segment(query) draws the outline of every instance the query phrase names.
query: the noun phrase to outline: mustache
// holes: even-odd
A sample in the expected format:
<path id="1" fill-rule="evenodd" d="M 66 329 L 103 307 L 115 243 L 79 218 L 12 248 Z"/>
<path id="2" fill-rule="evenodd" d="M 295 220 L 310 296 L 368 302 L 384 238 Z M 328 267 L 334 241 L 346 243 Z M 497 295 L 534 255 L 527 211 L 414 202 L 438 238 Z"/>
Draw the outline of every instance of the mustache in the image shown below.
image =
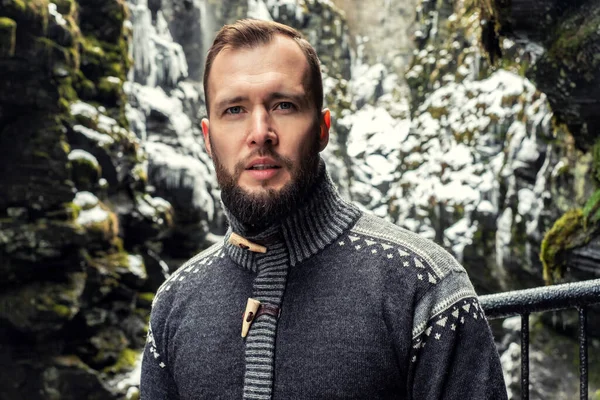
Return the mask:
<path id="1" fill-rule="evenodd" d="M 271 146 L 267 146 L 256 149 L 250 153 L 247 157 L 237 163 L 234 168 L 234 174 L 237 178 L 246 169 L 246 165 L 253 159 L 259 157 L 268 157 L 272 159 L 283 167 L 289 170 L 292 170 L 294 165 L 292 160 L 289 158 L 281 155 L 276 152 Z"/>

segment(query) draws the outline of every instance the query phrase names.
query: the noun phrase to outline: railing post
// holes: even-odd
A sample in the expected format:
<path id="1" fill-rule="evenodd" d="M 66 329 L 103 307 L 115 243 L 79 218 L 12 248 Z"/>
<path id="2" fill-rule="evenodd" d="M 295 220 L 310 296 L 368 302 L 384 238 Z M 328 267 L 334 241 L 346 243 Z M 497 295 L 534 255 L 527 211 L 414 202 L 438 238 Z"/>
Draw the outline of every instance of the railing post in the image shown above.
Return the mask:
<path id="1" fill-rule="evenodd" d="M 529 400 L 529 329 L 529 313 L 522 313 L 521 316 L 521 398 L 524 400 Z"/>
<path id="2" fill-rule="evenodd" d="M 600 304 L 600 279 L 568 283 L 480 296 L 480 302 L 488 320 L 519 315 L 521 316 L 521 383 L 522 399 L 529 399 L 529 315 L 533 312 L 545 312 L 549 311 L 576 308 L 579 314 L 580 377 L 580 400 L 588 400 L 588 359 L 587 326 L 587 307 L 596 304 Z"/>
<path id="3" fill-rule="evenodd" d="M 586 307 L 578 307 L 579 317 L 579 336 L 580 358 L 580 400 L 588 400 L 588 362 L 587 355 L 588 351 L 587 344 L 587 311 Z"/>

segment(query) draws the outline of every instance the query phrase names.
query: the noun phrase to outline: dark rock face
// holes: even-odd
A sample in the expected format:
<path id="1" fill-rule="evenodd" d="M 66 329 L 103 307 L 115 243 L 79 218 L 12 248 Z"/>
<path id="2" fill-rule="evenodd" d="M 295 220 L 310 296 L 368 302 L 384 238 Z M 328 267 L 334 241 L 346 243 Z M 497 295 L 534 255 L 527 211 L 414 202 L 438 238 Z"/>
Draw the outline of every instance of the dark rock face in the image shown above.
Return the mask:
<path id="1" fill-rule="evenodd" d="M 503 36 L 513 39 L 528 52 L 529 64 L 527 74 L 546 95 L 554 113 L 555 125 L 564 124 L 572 138 L 574 146 L 591 159 L 584 200 L 572 205 L 578 207 L 581 218 L 576 221 L 566 215 L 557 221 L 542 245 L 541 257 L 544 264 L 546 281 L 550 281 L 563 276 L 567 258 L 574 273 L 569 279 L 593 278 L 598 275 L 598 268 L 591 267 L 587 256 L 594 254 L 593 238 L 598 236 L 599 220 L 594 215 L 598 206 L 597 188 L 600 183 L 597 173 L 600 169 L 599 156 L 600 141 L 597 133 L 600 128 L 600 92 L 597 88 L 600 84 L 600 32 L 597 27 L 600 22 L 600 8 L 597 2 L 581 0 L 573 1 L 547 0 L 543 1 L 516 0 L 510 2 L 494 1 L 490 10 L 484 11 L 484 16 L 497 21 L 492 42 Z M 563 148 L 568 148 L 570 143 L 564 143 Z M 569 256 L 570 250 L 574 250 L 573 256 Z"/>
<path id="2" fill-rule="evenodd" d="M 589 150 L 597 140 L 597 133 L 600 128 L 600 118 L 597 111 L 600 106 L 600 93 L 597 89 L 600 84 L 600 61 L 597 56 L 600 52 L 600 33 L 597 28 L 600 21 L 600 12 L 596 1 L 578 0 L 574 1 L 556 0 L 533 1 L 529 0 L 514 0 L 510 2 L 493 1 L 493 16 L 500 25 L 499 34 L 514 39 L 519 43 L 534 50 L 533 65 L 528 74 L 536 83 L 539 89 L 547 95 L 558 122 L 567 124 L 574 137 L 577 147 L 585 151 Z"/>
<path id="3" fill-rule="evenodd" d="M 330 1 L 144 0 L 0 0 L 0 272 L 5 279 L 0 284 L 0 399 L 89 399 L 137 398 L 135 375 L 127 379 L 144 343 L 147 318 L 154 291 L 178 264 L 218 238 L 225 228 L 213 167 L 204 149 L 198 122 L 205 112 L 201 83 L 204 55 L 220 25 L 248 16 L 273 19 L 300 29 L 315 46 L 323 62 L 326 106 L 332 109 L 334 131 L 324 157 L 343 194 L 368 209 L 443 245 L 463 262 L 480 294 L 543 284 L 540 256 L 544 235 L 567 209 L 579 208 L 576 228 L 558 229 L 546 246 L 554 263 L 576 266 L 564 272 L 564 279 L 575 280 L 598 276 L 598 237 L 591 234 L 599 222 L 600 145 L 596 143 L 597 32 L 598 8 L 590 1 L 498 1 L 488 10 L 473 2 L 421 1 L 416 10 L 414 57 L 406 78 L 410 90 L 401 87 L 400 63 L 407 53 L 370 54 L 392 42 L 389 17 L 378 44 L 357 38 L 351 51 L 345 18 Z M 570 384 L 552 379 L 552 369 L 540 370 L 538 396 L 574 392 Z M 509 362 L 518 351 L 507 342 L 502 344 L 510 388 L 518 396 L 518 365 Z M 559 361 L 536 352 L 536 369 Z M 498 64 L 489 63 L 476 42 L 480 37 Z M 401 6 L 381 1 L 393 12 L 409 12 Z M 573 318 L 551 316 L 571 329 Z M 518 43 L 500 40 L 492 26 Z M 339 0 L 337 4 L 362 5 L 354 0 Z M 566 231 L 577 233 L 565 242 Z M 581 237 L 583 227 L 593 229 Z"/>
<path id="4" fill-rule="evenodd" d="M 148 284 L 144 258 L 170 228 L 172 208 L 168 202 L 149 196 L 146 187 L 146 174 L 141 163 L 144 156 L 125 116 L 125 97 L 123 86 L 130 63 L 128 52 L 127 9 L 123 1 L 25 1 L 3 1 L 0 13 L 0 177 L 0 270 L 5 278 L 0 285 L 0 399 L 101 399 L 122 398 L 129 389 L 111 383 L 133 369 L 144 341 L 151 294 L 139 294 L 145 290 L 155 290 L 156 283 Z M 162 272 L 161 260 L 155 257 L 154 265 Z"/>

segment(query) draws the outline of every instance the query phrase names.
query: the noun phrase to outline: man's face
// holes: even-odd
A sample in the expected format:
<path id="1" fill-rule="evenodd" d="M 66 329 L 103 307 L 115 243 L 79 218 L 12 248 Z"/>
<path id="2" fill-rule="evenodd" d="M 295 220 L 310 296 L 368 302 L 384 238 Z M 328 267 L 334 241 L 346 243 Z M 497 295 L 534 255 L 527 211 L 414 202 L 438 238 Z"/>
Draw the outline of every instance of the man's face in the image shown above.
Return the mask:
<path id="1" fill-rule="evenodd" d="M 304 189 L 316 172 L 319 152 L 327 146 L 329 131 L 329 111 L 317 112 L 312 97 L 305 87 L 309 76 L 308 62 L 297 44 L 292 39 L 277 35 L 269 44 L 251 48 L 236 49 L 224 48 L 213 61 L 208 84 L 210 114 L 208 119 L 203 119 L 202 126 L 206 147 L 214 162 L 219 183 L 223 190 L 224 202 L 230 190 L 241 202 L 257 202 L 258 207 L 268 208 L 286 196 L 285 202 L 291 201 L 289 191 L 295 191 L 294 196 Z"/>

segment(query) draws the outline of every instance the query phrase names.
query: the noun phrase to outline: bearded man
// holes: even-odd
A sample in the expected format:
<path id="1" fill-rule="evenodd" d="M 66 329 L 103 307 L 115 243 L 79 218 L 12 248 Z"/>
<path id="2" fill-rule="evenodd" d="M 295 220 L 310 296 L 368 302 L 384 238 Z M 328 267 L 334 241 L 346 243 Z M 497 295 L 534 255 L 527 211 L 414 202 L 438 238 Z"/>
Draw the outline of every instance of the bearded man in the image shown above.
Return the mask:
<path id="1" fill-rule="evenodd" d="M 319 154 L 329 142 L 330 112 L 322 109 L 323 93 L 319 62 L 314 49 L 296 30 L 274 22 L 243 20 L 222 28 L 207 55 L 204 82 L 208 118 L 201 121 L 206 147 L 214 162 L 230 227 L 223 242 L 216 244 L 185 263 L 160 288 L 154 301 L 142 370 L 141 391 L 144 400 L 175 399 L 503 399 L 507 398 L 501 369 L 491 332 L 465 270 L 443 249 L 424 238 L 361 211 L 338 196 Z"/>

